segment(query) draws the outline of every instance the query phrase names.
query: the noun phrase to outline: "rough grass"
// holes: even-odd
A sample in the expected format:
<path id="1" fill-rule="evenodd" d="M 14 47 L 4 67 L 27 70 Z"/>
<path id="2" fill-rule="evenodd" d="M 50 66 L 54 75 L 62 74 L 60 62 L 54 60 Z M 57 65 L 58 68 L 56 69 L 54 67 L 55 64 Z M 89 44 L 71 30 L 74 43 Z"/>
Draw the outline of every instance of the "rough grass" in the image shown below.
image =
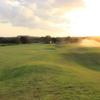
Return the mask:
<path id="1" fill-rule="evenodd" d="M 8 46 L 0 47 L 0 100 L 56 100 L 100 100 L 100 48 L 82 48 L 75 45 L 58 46 L 54 45 L 37 44 L 33 44 L 31 45 L 24 45 Z"/>

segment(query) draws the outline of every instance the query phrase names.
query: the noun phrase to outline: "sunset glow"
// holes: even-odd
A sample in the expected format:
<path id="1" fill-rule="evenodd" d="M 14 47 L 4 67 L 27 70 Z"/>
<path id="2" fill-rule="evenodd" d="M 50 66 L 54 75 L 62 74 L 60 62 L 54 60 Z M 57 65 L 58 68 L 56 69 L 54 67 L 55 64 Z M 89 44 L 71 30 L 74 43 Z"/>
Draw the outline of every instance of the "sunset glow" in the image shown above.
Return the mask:
<path id="1" fill-rule="evenodd" d="M 79 9 L 71 12 L 68 14 L 66 15 L 68 15 L 70 20 L 70 24 L 68 25 L 70 25 L 70 29 L 71 35 L 76 36 L 76 35 L 79 36 L 100 36 L 100 15 L 99 11 L 100 9 L 100 5 L 99 7 L 100 1 L 98 0 L 84 0 L 84 4 L 85 4 L 83 9 Z"/>
<path id="2" fill-rule="evenodd" d="M 54 36 L 70 36 L 100 36 L 100 15 L 99 11 L 100 9 L 100 5 L 99 7 L 100 1 L 98 0 L 56 0 L 45 0 L 42 2 L 39 0 L 16 0 L 1 0 L 0 3 L 0 36 L 13 36 L 22 35 L 41 36 L 49 35 Z"/>

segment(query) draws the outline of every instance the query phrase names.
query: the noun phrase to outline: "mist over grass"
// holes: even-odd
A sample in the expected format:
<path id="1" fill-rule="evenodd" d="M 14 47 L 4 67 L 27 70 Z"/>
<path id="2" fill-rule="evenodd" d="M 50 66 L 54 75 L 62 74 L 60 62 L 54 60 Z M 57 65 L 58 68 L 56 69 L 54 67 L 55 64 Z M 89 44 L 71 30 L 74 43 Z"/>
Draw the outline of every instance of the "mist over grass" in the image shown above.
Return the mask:
<path id="1" fill-rule="evenodd" d="M 84 38 L 86 39 L 82 39 L 79 43 L 80 46 L 89 47 L 100 47 L 100 43 L 99 39 L 93 38 Z"/>

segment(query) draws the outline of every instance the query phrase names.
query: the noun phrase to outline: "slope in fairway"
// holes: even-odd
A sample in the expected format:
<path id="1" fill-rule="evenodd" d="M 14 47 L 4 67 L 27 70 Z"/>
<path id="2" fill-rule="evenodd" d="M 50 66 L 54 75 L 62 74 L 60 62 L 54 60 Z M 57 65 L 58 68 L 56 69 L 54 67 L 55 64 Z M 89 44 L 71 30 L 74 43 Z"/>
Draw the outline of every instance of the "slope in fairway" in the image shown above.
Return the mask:
<path id="1" fill-rule="evenodd" d="M 59 46 L 55 45 L 37 44 L 32 44 L 30 45 L 20 45 L 0 47 L 0 100 L 56 100 L 100 100 L 100 48 L 95 48 L 81 47 L 74 45 Z"/>

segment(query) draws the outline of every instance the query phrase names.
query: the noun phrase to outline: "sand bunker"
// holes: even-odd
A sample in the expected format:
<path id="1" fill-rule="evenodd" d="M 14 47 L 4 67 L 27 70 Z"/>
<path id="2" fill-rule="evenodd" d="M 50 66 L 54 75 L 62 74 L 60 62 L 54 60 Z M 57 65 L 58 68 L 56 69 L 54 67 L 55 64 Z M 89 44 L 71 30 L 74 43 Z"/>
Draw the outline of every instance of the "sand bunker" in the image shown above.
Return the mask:
<path id="1" fill-rule="evenodd" d="M 89 47 L 100 47 L 100 42 L 95 41 L 97 40 L 89 39 L 83 39 L 79 44 L 80 46 Z"/>

